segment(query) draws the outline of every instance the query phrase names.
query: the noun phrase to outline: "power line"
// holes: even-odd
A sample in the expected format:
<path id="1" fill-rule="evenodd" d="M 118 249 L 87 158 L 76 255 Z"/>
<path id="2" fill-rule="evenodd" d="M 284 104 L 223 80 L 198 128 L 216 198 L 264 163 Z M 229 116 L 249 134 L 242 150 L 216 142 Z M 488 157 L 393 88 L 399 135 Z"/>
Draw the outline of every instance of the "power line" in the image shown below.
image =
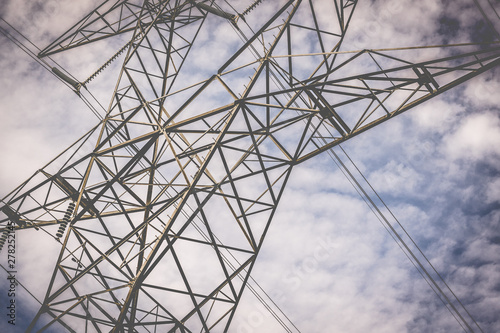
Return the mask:
<path id="1" fill-rule="evenodd" d="M 42 305 L 42 302 L 37 298 L 16 278 L 15 277 L 15 282 L 21 286 L 25 291 L 41 305 Z M 9 272 L 1 263 L 0 266 L 5 272 L 9 273 Z"/>
<path id="2" fill-rule="evenodd" d="M 485 12 L 479 3 L 478 0 L 473 0 L 481 14 L 485 20 L 487 24 L 490 28 L 493 33 L 496 34 L 498 40 L 500 40 L 500 34 L 496 29 L 494 25 Z M 496 10 L 490 1 L 491 0 L 488 0 L 488 2 L 497 16 L 498 18 L 498 14 Z"/>
<path id="3" fill-rule="evenodd" d="M 403 234 L 410 240 L 410 244 L 416 248 L 426 264 L 430 266 L 431 270 L 428 270 L 417 256 L 380 209 L 377 204 L 366 191 L 360 183 L 333 149 L 329 150 L 329 155 L 346 177 L 382 224 L 403 251 L 410 261 L 424 278 L 464 330 L 466 332 L 465 326 L 470 332 L 474 331 L 446 293 L 431 274 L 432 271 L 437 276 L 437 280 L 444 285 L 444 289 L 449 291 L 453 297 L 467 314 L 478 329 L 483 332 L 480 326 L 461 301 L 442 277 L 425 255 L 397 218 L 360 170 L 344 149 L 339 144 L 339 147 L 346 156 L 357 172 L 362 178 L 394 219 L 399 227 L 403 230 Z"/>

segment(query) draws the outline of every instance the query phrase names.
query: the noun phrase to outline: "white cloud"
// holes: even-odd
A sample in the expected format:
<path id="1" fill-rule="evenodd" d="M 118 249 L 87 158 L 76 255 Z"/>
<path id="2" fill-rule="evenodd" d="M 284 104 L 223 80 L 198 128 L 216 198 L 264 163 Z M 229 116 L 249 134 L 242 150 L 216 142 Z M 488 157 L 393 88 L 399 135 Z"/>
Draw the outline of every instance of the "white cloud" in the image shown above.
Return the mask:
<path id="1" fill-rule="evenodd" d="M 495 179 L 493 182 L 489 183 L 486 189 L 486 194 L 488 202 L 496 202 L 500 201 L 500 179 Z"/>
<path id="2" fill-rule="evenodd" d="M 420 130 L 428 129 L 430 132 L 443 134 L 450 131 L 459 118 L 465 112 L 465 108 L 460 104 L 447 101 L 440 99 L 434 99 L 421 106 L 418 112 L 412 113 L 412 118 L 416 123 Z"/>
<path id="3" fill-rule="evenodd" d="M 390 193 L 394 195 L 403 193 L 414 192 L 422 181 L 421 176 L 409 166 L 392 161 L 390 161 L 387 165 L 380 169 L 370 175 L 372 185 L 382 193 Z"/>
<path id="4" fill-rule="evenodd" d="M 474 101 L 475 104 L 481 107 L 486 108 L 492 108 L 497 107 L 500 101 L 500 97 L 498 93 L 500 90 L 500 83 L 495 75 L 499 71 L 494 69 L 491 73 L 487 73 L 481 76 L 474 79 L 474 85 L 468 85 L 465 91 L 465 95 L 470 101 Z"/>
<path id="5" fill-rule="evenodd" d="M 467 117 L 461 122 L 459 127 L 453 132 L 448 135 L 445 140 L 446 143 L 445 150 L 449 157 L 453 159 L 475 160 L 493 158 L 497 157 L 500 153 L 500 147 L 497 142 L 500 142 L 500 120 L 497 114 L 492 112 L 486 112 L 478 114 L 473 114 Z"/>

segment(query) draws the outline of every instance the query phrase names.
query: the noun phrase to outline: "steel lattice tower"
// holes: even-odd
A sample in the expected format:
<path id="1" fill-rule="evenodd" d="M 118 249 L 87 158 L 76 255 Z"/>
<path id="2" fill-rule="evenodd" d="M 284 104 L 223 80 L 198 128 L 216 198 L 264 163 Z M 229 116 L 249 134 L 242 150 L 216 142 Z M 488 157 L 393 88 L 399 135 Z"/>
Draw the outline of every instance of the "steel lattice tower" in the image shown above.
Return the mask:
<path id="1" fill-rule="evenodd" d="M 500 48 L 487 46 L 464 48 L 458 45 L 452 55 L 433 59 L 413 59 L 411 49 L 339 52 L 357 3 L 353 0 L 309 1 L 292 0 L 280 3 L 275 13 L 261 13 L 251 21 L 250 10 L 259 11 L 258 1 L 239 14 L 214 1 L 107 0 L 41 52 L 41 58 L 109 38 L 127 38 L 127 42 L 109 61 L 124 53 L 125 57 L 110 103 L 102 120 L 62 154 L 5 197 L 0 220 L 3 232 L 7 223 L 14 223 L 17 231 L 30 228 L 46 228 L 59 238 L 61 247 L 44 300 L 28 330 L 37 331 L 61 326 L 69 331 L 160 332 L 224 332 L 228 330 L 292 169 L 297 165 L 500 64 Z M 209 15 L 230 22 L 244 41 L 220 67 L 201 81 L 186 66 L 195 52 L 209 52 L 196 46 L 196 39 Z M 95 74 L 80 83 L 54 70 L 81 95 Z M 206 104 L 207 96 L 217 96 L 218 105 Z M 310 43 L 297 42 L 298 34 Z M 327 1 L 330 11 L 321 10 Z"/>

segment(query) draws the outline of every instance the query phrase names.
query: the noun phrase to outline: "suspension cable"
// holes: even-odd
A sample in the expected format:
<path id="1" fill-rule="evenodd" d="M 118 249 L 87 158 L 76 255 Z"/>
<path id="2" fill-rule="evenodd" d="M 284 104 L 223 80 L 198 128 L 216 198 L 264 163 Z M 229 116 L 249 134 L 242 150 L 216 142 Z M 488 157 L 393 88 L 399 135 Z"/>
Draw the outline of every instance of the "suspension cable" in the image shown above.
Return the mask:
<path id="1" fill-rule="evenodd" d="M 500 20 L 500 16 L 497 10 L 493 5 L 491 2 L 491 0 L 488 0 L 488 2 L 493 11 L 498 19 Z"/>
<path id="2" fill-rule="evenodd" d="M 448 290 L 458 302 L 465 311 L 469 316 L 477 327 L 482 331 L 478 324 L 474 318 L 469 312 L 465 306 L 461 301 L 456 295 L 446 282 L 440 273 L 436 270 L 434 266 L 406 230 L 399 220 L 374 188 L 371 184 L 361 172 L 357 165 L 354 162 L 340 144 L 339 147 L 349 160 L 355 168 L 357 172 L 361 175 L 364 181 L 368 184 L 370 188 L 383 205 L 385 209 L 387 209 L 390 214 L 394 219 L 399 227 L 403 230 L 404 234 L 409 238 L 411 243 L 416 247 L 418 251 L 436 274 Z"/>
<path id="3" fill-rule="evenodd" d="M 482 7 L 479 3 L 478 0 L 473 0 L 478 9 L 485 20 L 487 25 L 489 26 L 492 32 L 492 33 L 496 34 L 497 39 L 500 40 L 500 34 L 496 29 L 494 25 L 487 15 L 486 14 Z M 494 12 L 497 16 L 498 18 L 498 13 L 490 1 L 491 0 L 488 0 L 488 2 L 492 8 Z"/>
<path id="4" fill-rule="evenodd" d="M 24 51 L 37 62 L 45 68 L 49 70 L 49 69 L 53 67 L 44 60 L 38 57 L 37 54 L 32 51 L 16 38 L 0 27 L 1 30 L 3 30 L 2 33 Z M 28 38 L 12 25 L 7 21 L 3 18 L 1 16 L 0 19 L 4 22 L 25 40 L 29 43 L 36 49 L 40 52 L 42 50 Z M 53 59 L 50 57 L 45 57 L 49 59 L 60 68 L 69 76 L 76 80 L 74 77 Z M 53 74 L 60 79 L 54 72 Z"/>
<path id="5" fill-rule="evenodd" d="M 462 323 L 460 322 L 455 313 L 448 308 L 446 303 L 441 297 L 438 290 L 436 290 L 434 285 L 429 281 L 429 279 L 414 261 L 413 259 L 396 237 L 391 231 L 387 225 L 382 217 L 376 213 L 380 212 L 374 207 L 373 202 L 366 197 L 366 193 L 358 187 L 359 183 L 354 179 L 351 178 L 352 175 L 347 168 L 344 170 L 345 166 L 340 159 L 335 158 L 331 152 L 328 152 L 334 163 L 339 169 L 361 198 L 369 208 L 370 210 L 395 242 L 404 254 L 424 280 L 434 292 L 445 306 L 464 331 L 466 331 Z"/>
<path id="6" fill-rule="evenodd" d="M 430 266 L 430 270 L 426 268 L 422 262 L 416 255 L 380 209 L 377 204 L 370 196 L 356 178 L 350 171 L 333 149 L 329 149 L 328 153 L 331 158 L 339 168 L 382 224 L 418 271 L 450 312 L 460 325 L 467 332 L 466 327 L 470 332 L 474 331 L 453 303 L 449 296 L 445 294 L 445 290 L 449 291 L 453 297 L 467 314 L 478 329 L 483 332 L 480 326 L 464 305 L 452 290 L 412 238 L 384 201 L 376 191 L 344 149 L 339 144 L 339 147 L 346 156 L 355 169 L 380 201 L 384 207 L 396 221 L 398 226 L 402 229 L 405 236 L 410 240 L 410 244 L 416 248 L 426 264 Z M 435 278 L 431 275 L 432 271 L 437 276 L 437 280 L 444 285 L 444 290 L 439 285 Z"/>
<path id="7" fill-rule="evenodd" d="M 17 278 L 18 277 L 14 277 L 15 279 L 15 283 L 19 284 L 21 287 L 41 305 L 42 305 L 42 302 L 27 289 Z M 9 274 L 9 272 L 1 263 L 0 266 L 5 272 Z"/>
<path id="8" fill-rule="evenodd" d="M 70 73 L 50 57 L 49 58 L 57 67 L 51 66 L 48 62 L 43 59 L 38 58 L 36 53 L 29 48 L 21 41 L 13 35 L 4 29 L 5 28 L 0 27 L 0 32 L 36 62 L 50 73 L 66 86 L 76 93 L 75 87 L 57 75 L 54 69 L 60 68 L 64 72 L 72 77 Z M 102 117 L 99 113 L 91 104 L 86 97 L 81 95 L 82 94 L 77 93 L 84 103 L 94 114 L 98 119 L 102 120 Z M 32 45 L 38 50 L 40 50 L 34 43 L 15 28 L 4 19 L 0 17 L 0 19 L 4 22 L 16 32 L 25 40 Z M 94 99 L 93 95 L 89 92 Z"/>

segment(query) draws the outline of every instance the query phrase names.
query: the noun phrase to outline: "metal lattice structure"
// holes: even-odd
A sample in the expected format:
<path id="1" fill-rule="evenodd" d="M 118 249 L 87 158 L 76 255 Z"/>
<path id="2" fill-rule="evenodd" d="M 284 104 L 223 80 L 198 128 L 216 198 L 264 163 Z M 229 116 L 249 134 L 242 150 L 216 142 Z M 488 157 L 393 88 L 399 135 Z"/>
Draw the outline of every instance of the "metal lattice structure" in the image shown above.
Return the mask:
<path id="1" fill-rule="evenodd" d="M 456 47 L 452 55 L 431 59 L 412 59 L 413 49 L 369 50 L 339 52 L 357 3 L 353 0 L 309 1 L 292 0 L 279 3 L 275 12 L 255 14 L 259 9 L 257 1 L 240 14 L 218 2 L 206 1 L 154 1 L 123 0 L 115 2 L 106 1 L 39 54 L 43 57 L 109 38 L 121 38 L 127 40 L 101 69 L 81 83 L 64 77 L 81 94 L 92 79 L 122 52 L 125 56 L 111 101 L 102 120 L 67 150 L 4 198 L 0 224 L 15 223 L 16 230 L 41 227 L 53 232 L 62 244 L 43 303 L 28 329 L 34 332 L 60 326 L 69 331 L 161 332 L 227 332 L 292 169 L 297 165 L 500 64 L 500 47 Z M 196 46 L 196 39 L 208 17 L 230 22 L 243 41 L 222 64 L 201 81 L 189 69 L 190 58 L 205 53 L 215 57 L 217 51 Z M 218 105 L 209 105 L 208 97 L 217 96 Z"/>

